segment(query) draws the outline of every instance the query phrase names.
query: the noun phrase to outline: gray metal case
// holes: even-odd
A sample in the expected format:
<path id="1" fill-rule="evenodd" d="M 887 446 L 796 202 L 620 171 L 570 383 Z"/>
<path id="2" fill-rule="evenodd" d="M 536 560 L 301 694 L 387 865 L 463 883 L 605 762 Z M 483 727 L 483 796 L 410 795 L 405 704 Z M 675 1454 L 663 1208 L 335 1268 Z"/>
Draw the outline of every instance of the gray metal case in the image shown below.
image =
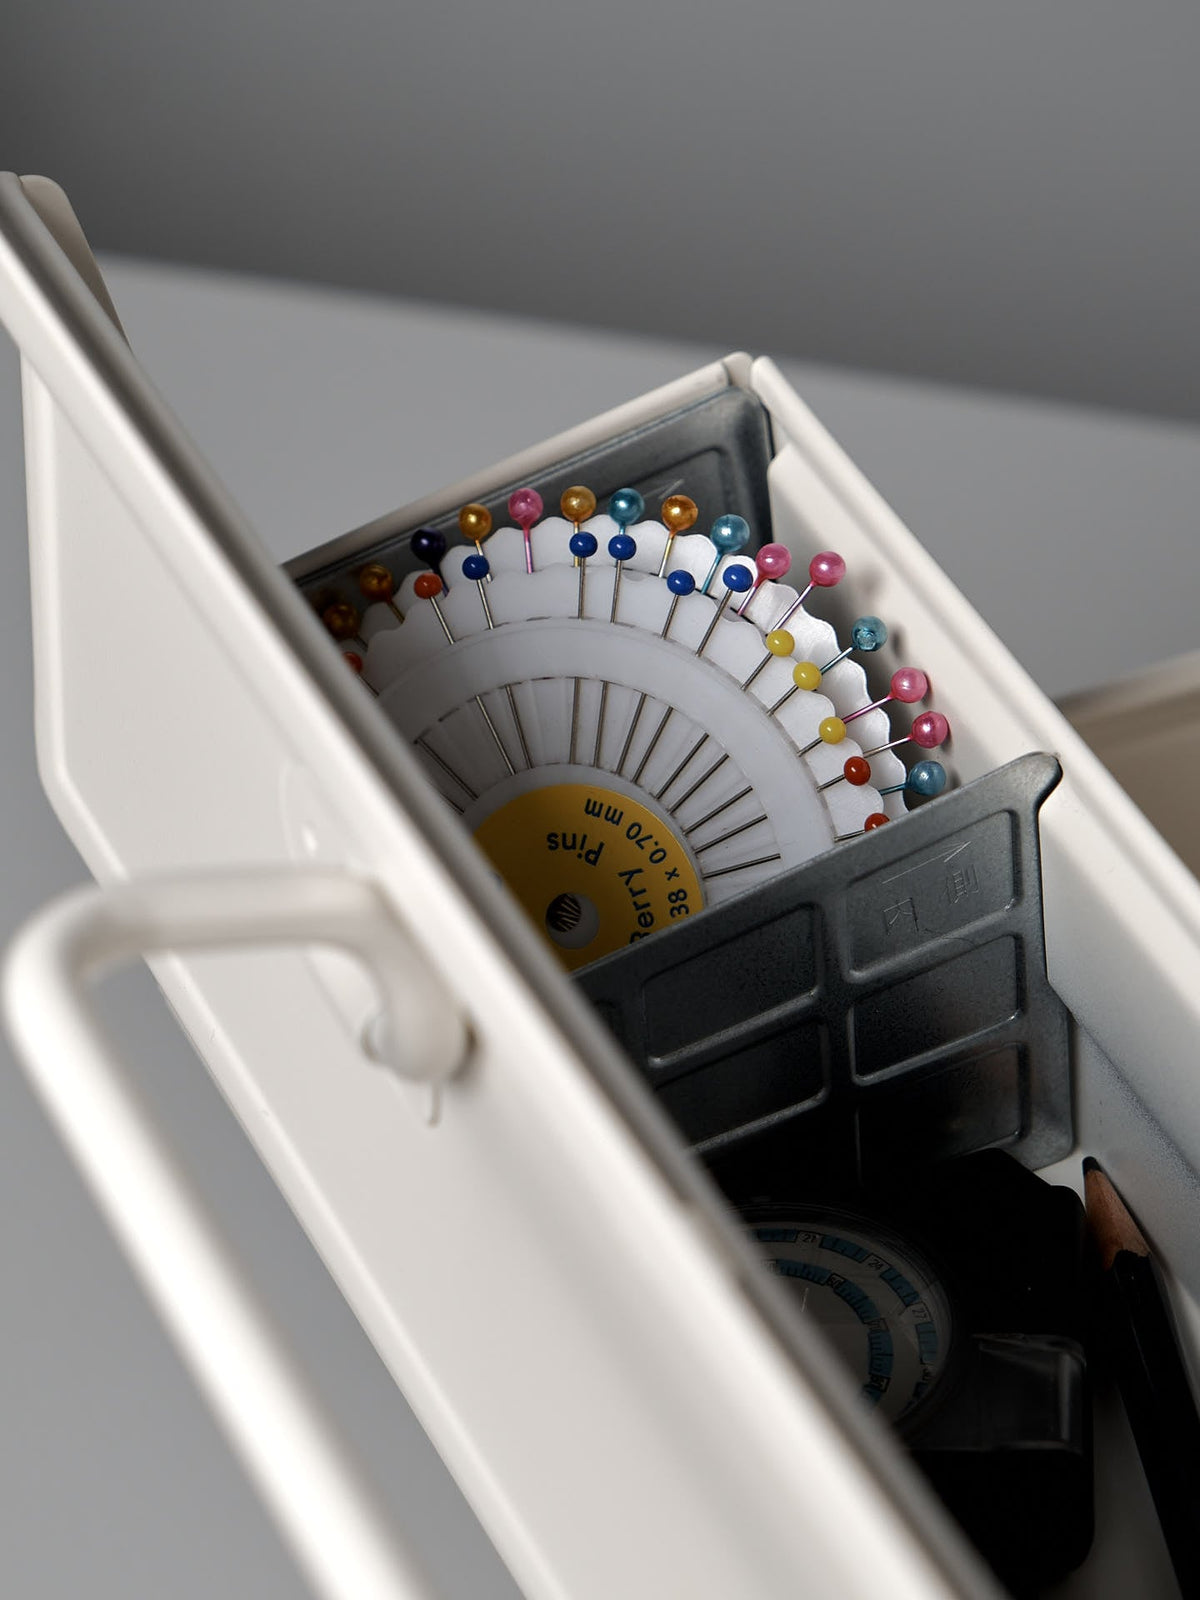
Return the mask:
<path id="1" fill-rule="evenodd" d="M 772 1174 L 803 1172 L 806 1184 L 874 1183 L 901 1169 L 998 1145 L 1035 1167 L 1064 1157 L 1072 1142 L 1067 1012 L 1046 979 L 1037 812 L 1062 775 L 1053 756 L 1032 753 L 764 886 L 584 970 L 578 980 L 687 1138 L 726 1188 L 741 1194 L 774 1192 Z"/>

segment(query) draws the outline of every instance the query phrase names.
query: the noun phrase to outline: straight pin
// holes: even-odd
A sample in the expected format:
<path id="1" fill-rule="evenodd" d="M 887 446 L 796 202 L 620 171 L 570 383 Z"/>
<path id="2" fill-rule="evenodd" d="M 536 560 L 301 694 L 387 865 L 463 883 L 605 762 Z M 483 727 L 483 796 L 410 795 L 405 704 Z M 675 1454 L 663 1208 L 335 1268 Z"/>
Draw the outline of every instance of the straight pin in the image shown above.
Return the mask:
<path id="1" fill-rule="evenodd" d="M 765 636 L 766 652 L 758 664 L 741 684 L 743 690 L 749 689 L 772 659 L 785 658 L 791 655 L 795 648 L 795 639 L 791 633 L 783 629 L 775 629 Z M 738 607 L 739 615 L 742 608 Z"/>
<path id="2" fill-rule="evenodd" d="M 728 753 L 723 753 L 705 772 L 699 779 L 695 781 L 673 807 L 673 811 L 677 811 L 691 799 L 729 760 Z"/>
<path id="3" fill-rule="evenodd" d="M 941 712 L 930 711 L 921 714 L 914 719 L 908 734 L 863 752 L 865 756 L 870 757 L 887 750 L 891 750 L 910 742 L 924 749 L 936 749 L 950 737 L 950 724 Z"/>
<path id="4" fill-rule="evenodd" d="M 644 513 L 644 499 L 639 492 L 631 488 L 625 488 L 615 491 L 610 497 L 607 510 L 610 517 L 618 526 L 618 533 L 622 535 L 626 534 L 629 526 L 641 519 Z"/>
<path id="5" fill-rule="evenodd" d="M 942 792 L 946 786 L 947 776 L 945 769 L 938 761 L 924 760 L 914 765 L 907 775 L 905 782 L 878 790 L 881 795 L 904 792 L 912 793 L 928 798 L 934 797 Z"/>
<path id="6" fill-rule="evenodd" d="M 674 538 L 694 525 L 698 516 L 698 508 L 691 498 L 681 493 L 667 497 L 661 506 L 660 518 L 667 530 L 667 537 L 657 574 L 660 578 L 664 575 Z"/>
<path id="7" fill-rule="evenodd" d="M 701 874 L 702 881 L 709 881 L 756 867 L 769 864 L 781 860 L 780 853 L 775 853 L 726 867 L 717 869 L 711 872 Z"/>
<path id="8" fill-rule="evenodd" d="M 403 615 L 394 603 L 395 583 L 393 575 L 388 568 L 379 563 L 371 563 L 362 569 L 358 575 L 359 590 L 369 602 L 386 604 L 400 623 L 404 621 Z"/>
<path id="9" fill-rule="evenodd" d="M 744 597 L 737 607 L 737 612 L 740 616 L 751 602 L 761 586 L 768 581 L 777 581 L 783 578 L 791 568 L 791 554 L 785 545 L 773 543 L 763 546 L 756 555 L 755 560 L 757 574 L 752 588 Z"/>
<path id="10" fill-rule="evenodd" d="M 877 651 L 888 641 L 888 630 L 886 624 L 875 615 L 861 616 L 852 624 L 850 631 L 850 644 L 827 663 L 819 669 L 822 675 L 826 674 L 855 651 L 870 653 Z"/>
<path id="11" fill-rule="evenodd" d="M 413 584 L 413 591 L 416 596 L 430 601 L 447 641 L 452 645 L 457 641 L 436 598 L 443 589 L 442 580 L 435 574 L 431 572 L 418 575 Z M 510 775 L 515 775 L 516 769 L 480 695 L 476 694 L 473 698 Z"/>
<path id="12" fill-rule="evenodd" d="M 439 529 L 427 525 L 413 533 L 409 543 L 411 553 L 437 575 L 441 577 L 441 562 L 445 555 L 447 547 L 446 537 Z"/>
<path id="13" fill-rule="evenodd" d="M 343 650 L 343 657 L 352 670 L 377 699 L 380 693 L 365 676 L 365 664 L 362 656 L 358 652 Z"/>
<path id="14" fill-rule="evenodd" d="M 482 542 L 492 531 L 493 522 L 491 514 L 487 507 L 480 503 L 469 503 L 461 508 L 458 514 L 458 522 L 461 533 L 469 541 L 475 544 L 477 554 L 482 556 Z M 491 581 L 490 573 L 487 581 Z"/>
<path id="15" fill-rule="evenodd" d="M 360 619 L 357 609 L 346 601 L 336 601 L 325 608 L 321 615 L 322 623 L 331 635 L 340 642 L 353 641 L 366 650 L 366 642 L 359 633 Z"/>
<path id="16" fill-rule="evenodd" d="M 812 662 L 800 662 L 792 669 L 793 684 L 768 710 L 768 715 L 774 715 L 800 691 L 813 692 L 819 687 L 821 680 L 820 670 Z"/>
<path id="17" fill-rule="evenodd" d="M 910 704 L 922 700 L 929 692 L 928 679 L 923 671 L 913 668 L 900 668 L 893 674 L 890 683 L 890 692 L 876 701 L 844 716 L 843 721 L 848 723 L 894 700 Z"/>
<path id="18" fill-rule="evenodd" d="M 694 853 L 697 857 L 709 850 L 767 821 L 767 817 L 765 813 L 731 829 L 702 845 L 695 847 Z"/>
<path id="19" fill-rule="evenodd" d="M 844 762 L 842 772 L 834 777 L 818 785 L 818 793 L 827 790 L 839 783 L 845 782 L 855 787 L 865 786 L 870 780 L 872 774 L 869 762 L 860 756 L 851 756 Z"/>
<path id="20" fill-rule="evenodd" d="M 442 581 L 435 573 L 425 573 L 417 576 L 413 584 L 414 594 L 419 598 L 429 600 L 446 639 L 452 645 L 457 642 L 455 636 L 449 626 L 437 598 L 444 588 Z"/>
<path id="21" fill-rule="evenodd" d="M 750 528 L 745 519 L 734 514 L 726 514 L 716 519 L 709 533 L 709 538 L 714 546 L 715 552 L 709 571 L 700 587 L 700 593 L 707 594 L 723 559 L 740 552 L 750 540 Z"/>
<path id="22" fill-rule="evenodd" d="M 672 597 L 660 635 L 665 641 L 668 637 L 680 599 L 694 590 L 696 582 L 690 573 L 682 569 L 671 574 L 665 579 Z M 649 691 L 642 691 L 632 718 L 616 768 L 617 775 L 621 775 L 646 703 L 649 696 Z M 671 498 L 682 500 L 687 497 L 678 496 Z M 664 513 L 670 502 L 664 502 Z"/>
<path id="23" fill-rule="evenodd" d="M 682 774 L 709 738 L 708 732 L 703 732 L 676 767 L 667 779 L 655 793 L 654 797 L 659 800 L 672 786 Z M 685 803 L 681 800 L 679 804 Z"/>
<path id="24" fill-rule="evenodd" d="M 861 831 L 835 835 L 835 843 L 846 842 L 852 839 L 860 838 L 866 833 L 874 830 L 881 826 L 885 825 L 891 820 L 884 812 L 871 813 L 866 819 Z"/>
<path id="25" fill-rule="evenodd" d="M 695 651 L 698 658 L 702 655 L 731 596 L 735 593 L 745 591 L 753 580 L 746 567 L 734 566 L 727 569 L 722 575 L 725 593 L 715 610 L 714 615 Z M 674 707 L 668 707 L 662 717 L 635 773 L 632 781 L 637 783 L 643 771 L 659 742 L 674 712 Z"/>
<path id="26" fill-rule="evenodd" d="M 731 566 L 720 575 L 725 591 L 717 605 L 713 616 L 695 652 L 698 657 L 703 655 L 708 644 L 729 603 L 735 594 L 743 593 L 750 588 L 753 580 L 749 570 L 742 566 Z"/>
<path id="27" fill-rule="evenodd" d="M 542 516 L 544 507 L 542 496 L 532 487 L 523 487 L 513 492 L 508 501 L 508 512 L 522 529 L 525 556 L 526 572 L 530 574 L 534 571 L 531 537 L 533 525 Z"/>
<path id="28" fill-rule="evenodd" d="M 576 531 L 569 540 L 569 548 L 578 570 L 576 619 L 581 620 L 584 614 L 585 600 L 586 562 L 597 550 L 598 542 L 594 534 Z M 581 692 L 581 680 L 576 674 L 573 687 L 571 725 L 568 758 L 571 765 L 575 764 L 576 758 Z M 567 494 L 591 494 L 581 487 Z M 563 497 L 565 505 L 567 495 Z"/>
<path id="29" fill-rule="evenodd" d="M 490 564 L 487 558 L 479 554 L 465 558 L 462 564 L 463 576 L 476 583 L 486 624 L 490 632 L 496 629 L 484 581 L 489 576 Z M 512 718 L 516 729 L 526 770 L 534 765 L 516 702 L 513 685 L 507 682 L 503 687 Z"/>
<path id="30" fill-rule="evenodd" d="M 729 798 L 711 810 L 692 825 L 684 829 L 685 836 L 689 836 L 710 822 L 737 803 L 753 793 L 753 787 L 748 785 Z"/>
<path id="31" fill-rule="evenodd" d="M 802 605 L 815 587 L 827 588 L 836 586 L 845 575 L 846 567 L 844 559 L 836 552 L 824 551 L 814 556 L 809 564 L 809 584 L 788 607 L 774 625 L 781 629 Z"/>
<path id="32" fill-rule="evenodd" d="M 595 494 L 585 485 L 572 485 L 565 490 L 560 498 L 560 509 L 564 518 L 572 523 L 575 536 L 580 533 L 582 523 L 594 515 L 597 503 Z M 573 558 L 573 563 L 577 568 L 581 561 L 576 554 Z"/>
<path id="33" fill-rule="evenodd" d="M 631 781 L 636 785 L 639 781 L 645 768 L 652 756 L 674 712 L 674 707 L 668 707 L 661 718 L 633 775 Z"/>
<path id="34" fill-rule="evenodd" d="M 847 733 L 844 719 L 836 716 L 831 716 L 821 720 L 818 726 L 818 737 L 810 742 L 799 751 L 800 755 L 805 756 L 809 754 L 823 743 L 829 745 L 841 743 Z"/>
<path id="35" fill-rule="evenodd" d="M 448 777 L 461 788 L 471 801 L 478 799 L 478 794 L 449 763 L 444 760 L 422 734 L 414 741 L 416 746 Z"/>
<path id="36" fill-rule="evenodd" d="M 628 533 L 622 532 L 609 539 L 608 552 L 615 562 L 615 568 L 609 620 L 610 624 L 616 624 L 620 587 L 624 563 L 636 556 L 637 543 Z M 602 683 L 600 704 L 597 722 L 592 765 L 599 767 L 602 741 L 606 716 L 609 682 L 606 678 Z M 635 491 L 620 491 L 626 494 L 635 495 Z M 636 496 L 640 503 L 641 496 Z"/>

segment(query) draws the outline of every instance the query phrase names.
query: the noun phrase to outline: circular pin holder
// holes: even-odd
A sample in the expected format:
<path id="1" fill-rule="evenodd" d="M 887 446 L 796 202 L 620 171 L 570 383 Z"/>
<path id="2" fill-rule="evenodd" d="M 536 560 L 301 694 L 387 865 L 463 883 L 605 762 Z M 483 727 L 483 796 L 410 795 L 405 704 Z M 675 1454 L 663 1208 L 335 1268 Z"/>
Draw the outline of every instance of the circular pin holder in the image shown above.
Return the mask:
<path id="1" fill-rule="evenodd" d="M 932 750 L 950 733 L 944 715 L 921 710 L 897 737 L 887 707 L 919 704 L 930 688 L 923 672 L 907 666 L 892 673 L 887 693 L 871 699 L 860 661 L 884 646 L 888 628 L 878 616 L 859 616 L 843 646 L 830 624 L 808 613 L 808 598 L 841 582 L 846 565 L 834 551 L 812 557 L 800 588 L 788 583 L 792 559 L 785 546 L 768 542 L 751 558 L 748 520 L 725 512 L 701 535 L 695 501 L 674 492 L 651 519 L 639 490 L 619 488 L 599 512 L 593 491 L 576 483 L 562 491 L 558 515 L 547 515 L 540 491 L 525 485 L 508 495 L 509 525 L 496 529 L 488 506 L 470 502 L 457 515 L 462 544 L 451 546 L 439 528 L 417 529 L 409 546 L 428 566 L 396 581 L 386 563 L 372 559 L 356 573 L 362 607 L 341 596 L 324 605 L 321 616 L 354 671 L 417 751 L 429 774 L 565 965 L 574 969 L 648 938 L 904 813 L 909 795 L 937 793 L 947 780 L 941 764 L 927 759 L 907 773 L 895 750 L 907 742 Z"/>

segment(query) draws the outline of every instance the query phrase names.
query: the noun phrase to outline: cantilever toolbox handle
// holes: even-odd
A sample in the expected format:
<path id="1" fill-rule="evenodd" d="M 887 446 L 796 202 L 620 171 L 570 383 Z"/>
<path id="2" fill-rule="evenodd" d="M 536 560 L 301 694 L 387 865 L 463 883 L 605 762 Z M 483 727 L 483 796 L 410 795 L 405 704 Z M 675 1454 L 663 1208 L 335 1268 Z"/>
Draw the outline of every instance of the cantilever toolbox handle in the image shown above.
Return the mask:
<path id="1" fill-rule="evenodd" d="M 306 1574 L 325 1600 L 434 1600 L 431 1585 L 377 1506 L 350 1453 L 291 1357 L 260 1297 L 138 1095 L 92 1010 L 89 988 L 105 971 L 158 951 L 257 945 L 335 945 L 358 957 L 373 973 L 383 1000 L 384 1027 L 374 1030 L 376 1057 L 404 1076 L 437 1086 L 459 1069 L 470 1045 L 467 1021 L 424 956 L 401 930 L 378 887 L 344 872 L 308 866 L 171 878 L 76 890 L 52 902 L 27 923 L 10 948 L 3 976 L 3 1007 L 16 1054 Z"/>

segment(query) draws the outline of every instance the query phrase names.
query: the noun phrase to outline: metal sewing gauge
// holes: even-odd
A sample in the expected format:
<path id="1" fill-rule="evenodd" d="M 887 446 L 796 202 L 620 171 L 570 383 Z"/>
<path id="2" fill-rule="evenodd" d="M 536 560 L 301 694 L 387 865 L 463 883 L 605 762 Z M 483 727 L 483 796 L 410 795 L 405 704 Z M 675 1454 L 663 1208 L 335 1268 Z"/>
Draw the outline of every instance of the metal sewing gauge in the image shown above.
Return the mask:
<path id="1" fill-rule="evenodd" d="M 1184 1058 L 1197 1031 L 1197 988 L 1146 934 L 1157 927 L 1200 928 L 1199 891 L 1164 889 L 1164 846 L 767 361 L 733 355 L 278 570 L 147 379 L 123 336 L 69 206 L 53 184 L 0 179 L 0 314 L 22 349 L 40 765 L 50 799 L 100 886 L 47 913 L 19 946 L 8 984 L 8 1015 L 35 1084 L 318 1593 L 341 1600 L 428 1594 L 395 1529 L 380 1525 L 310 1386 L 291 1375 L 267 1313 L 127 1091 L 118 1053 L 93 1026 L 86 991 L 100 968 L 144 951 L 177 1016 L 516 1579 L 531 1600 L 795 1600 L 798 1573 L 813 1594 L 916 1600 L 995 1593 L 992 1582 L 825 1343 L 805 1322 L 563 966 L 646 930 L 622 872 L 662 870 L 649 906 L 660 923 L 679 887 L 717 914 L 763 874 L 836 850 L 851 864 L 865 820 L 878 808 L 900 834 L 902 804 L 834 779 L 847 758 L 771 713 L 788 671 L 764 643 L 791 601 L 770 577 L 738 616 L 755 551 L 722 556 L 707 591 L 716 503 L 659 572 L 667 531 L 657 501 L 610 529 L 558 516 L 560 495 L 618 438 L 634 453 L 656 427 L 722 395 L 750 397 L 765 422 L 766 471 L 757 491 L 797 578 L 821 552 L 839 551 L 860 588 L 838 639 L 861 611 L 904 624 L 877 656 L 872 699 L 916 659 L 955 728 L 950 778 L 962 784 L 1034 749 L 1058 752 L 1066 775 L 1041 814 L 1047 950 L 1054 987 L 1088 1029 L 1075 1043 L 1087 1117 L 1104 1102 L 1113 1062 L 1182 1142 L 1192 1113 L 1162 1103 L 1125 1004 L 1132 965 L 1162 1051 Z M 491 544 L 460 543 L 422 595 L 418 563 L 396 568 L 396 610 L 338 649 L 308 590 L 478 503 L 492 507 L 536 483 L 551 526 L 533 527 L 532 571 L 519 518 Z M 814 635 L 787 654 L 854 681 L 855 711 L 862 668 Z M 615 491 L 659 481 L 650 463 L 594 485 L 602 518 Z M 569 541 L 586 531 L 597 541 L 581 569 Z M 688 571 L 695 589 L 675 596 L 670 571 Z"/>

